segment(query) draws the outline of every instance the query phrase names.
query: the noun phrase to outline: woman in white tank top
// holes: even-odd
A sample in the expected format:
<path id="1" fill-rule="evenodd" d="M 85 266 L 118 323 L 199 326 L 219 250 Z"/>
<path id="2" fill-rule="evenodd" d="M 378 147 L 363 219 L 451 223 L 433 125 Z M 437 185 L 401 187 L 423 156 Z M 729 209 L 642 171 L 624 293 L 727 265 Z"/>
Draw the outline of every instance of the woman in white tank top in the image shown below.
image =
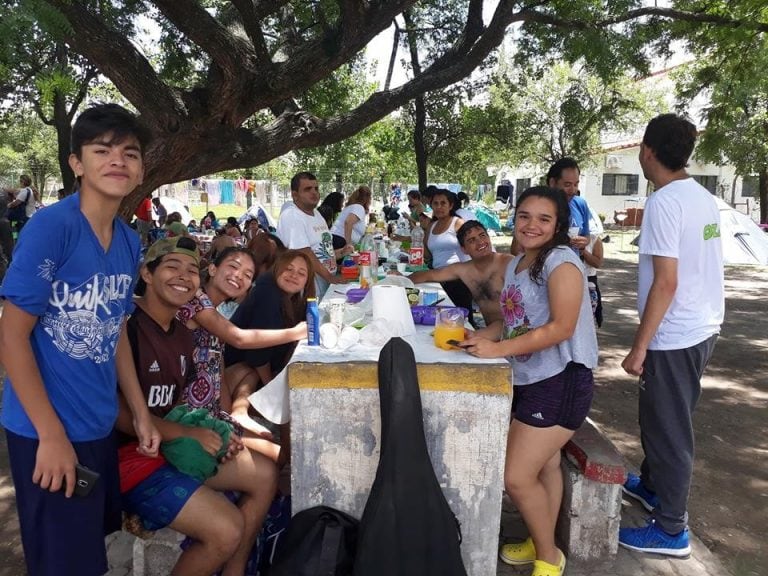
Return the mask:
<path id="1" fill-rule="evenodd" d="M 438 189 L 433 196 L 431 204 L 433 212 L 433 222 L 427 231 L 426 246 L 432 256 L 432 268 L 437 269 L 455 263 L 465 261 L 469 259 L 460 246 L 455 232 L 460 228 L 464 221 L 455 215 L 455 211 L 458 202 L 454 194 L 445 189 Z"/>
<path id="2" fill-rule="evenodd" d="M 432 257 L 432 268 L 437 269 L 456 263 L 466 261 L 470 259 L 463 251 L 458 241 L 457 234 L 458 229 L 464 224 L 464 220 L 454 215 L 459 203 L 456 195 L 445 189 L 438 189 L 432 198 L 433 222 L 428 230 L 425 244 Z M 469 314 L 469 321 L 474 325 L 472 294 L 466 285 L 459 279 L 441 283 L 442 287 L 455 306 L 465 308 Z"/>

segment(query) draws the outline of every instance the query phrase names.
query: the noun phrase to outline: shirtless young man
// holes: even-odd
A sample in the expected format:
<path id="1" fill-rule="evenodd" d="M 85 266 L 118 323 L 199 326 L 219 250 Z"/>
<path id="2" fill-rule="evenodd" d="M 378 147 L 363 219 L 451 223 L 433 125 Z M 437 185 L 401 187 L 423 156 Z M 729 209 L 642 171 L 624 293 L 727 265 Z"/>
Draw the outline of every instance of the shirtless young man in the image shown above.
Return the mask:
<path id="1" fill-rule="evenodd" d="M 475 302 L 478 304 L 486 325 L 501 320 L 500 294 L 504 284 L 505 271 L 513 256 L 509 254 L 502 254 L 493 252 L 490 238 L 485 227 L 476 219 L 464 223 L 457 232 L 457 238 L 462 249 L 472 259 L 467 262 L 452 264 L 439 269 L 413 273 L 409 277 L 414 283 L 429 282 L 443 282 L 460 279 L 469 289 Z"/>

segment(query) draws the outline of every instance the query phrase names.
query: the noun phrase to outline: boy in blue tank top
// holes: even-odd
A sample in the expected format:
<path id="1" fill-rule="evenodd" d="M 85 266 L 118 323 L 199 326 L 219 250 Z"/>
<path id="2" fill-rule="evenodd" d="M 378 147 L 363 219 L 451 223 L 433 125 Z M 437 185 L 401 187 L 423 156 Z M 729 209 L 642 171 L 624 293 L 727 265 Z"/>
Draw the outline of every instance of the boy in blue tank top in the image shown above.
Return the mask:
<path id="1" fill-rule="evenodd" d="M 139 237 L 116 216 L 122 200 L 143 181 L 143 152 L 149 139 L 133 114 L 115 104 L 93 106 L 81 114 L 73 128 L 69 163 L 79 182 L 80 191 L 43 210 L 24 227 L 0 294 L 6 300 L 0 323 L 0 360 L 6 368 L 1 423 L 5 427 L 28 574 L 95 576 L 108 571 L 104 535 L 120 527 L 120 505 L 116 447 L 113 430 L 118 411 L 117 390 L 118 385 L 131 409 L 143 453 L 156 456 L 160 438 L 153 425 L 137 379 L 124 323 L 132 310 L 132 292 L 139 259 Z M 78 463 L 100 474 L 88 495 L 74 496 Z"/>

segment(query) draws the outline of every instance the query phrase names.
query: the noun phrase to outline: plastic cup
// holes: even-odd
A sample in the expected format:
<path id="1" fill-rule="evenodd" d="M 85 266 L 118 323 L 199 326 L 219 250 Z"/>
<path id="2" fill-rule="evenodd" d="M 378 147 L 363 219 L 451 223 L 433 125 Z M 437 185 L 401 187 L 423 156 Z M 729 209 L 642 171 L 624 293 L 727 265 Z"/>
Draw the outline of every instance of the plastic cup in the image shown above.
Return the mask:
<path id="1" fill-rule="evenodd" d="M 464 313 L 462 309 L 458 308 L 443 308 L 438 311 L 435 324 L 434 339 L 435 346 L 447 350 L 455 349 L 447 341 L 454 340 L 460 342 L 464 340 Z"/>
<path id="2" fill-rule="evenodd" d="M 407 263 L 398 262 L 396 267 L 398 272 L 402 274 L 406 273 L 407 267 Z"/>
<path id="3" fill-rule="evenodd" d="M 340 333 L 343 327 L 344 312 L 346 301 L 346 297 L 332 297 L 328 302 L 329 321 L 336 327 Z"/>
<path id="4" fill-rule="evenodd" d="M 568 235 L 571 239 L 572 238 L 579 236 L 580 228 L 581 227 L 576 226 L 574 227 L 569 227 L 568 231 Z"/>

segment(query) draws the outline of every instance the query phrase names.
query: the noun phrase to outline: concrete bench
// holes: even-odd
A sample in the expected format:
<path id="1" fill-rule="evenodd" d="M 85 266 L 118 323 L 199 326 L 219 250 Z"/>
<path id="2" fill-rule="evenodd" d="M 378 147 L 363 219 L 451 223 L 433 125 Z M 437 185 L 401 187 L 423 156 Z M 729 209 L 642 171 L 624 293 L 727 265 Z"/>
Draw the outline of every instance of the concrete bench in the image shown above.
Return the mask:
<path id="1" fill-rule="evenodd" d="M 141 525 L 141 521 L 135 516 L 128 516 L 123 523 L 123 532 L 135 536 L 132 546 L 132 576 L 166 576 L 170 574 L 182 551 L 179 544 L 184 540 L 184 535 L 169 528 L 164 528 L 157 531 L 146 531 Z"/>
<path id="2" fill-rule="evenodd" d="M 618 548 L 618 534 L 621 516 L 621 487 L 626 478 L 626 468 L 622 456 L 591 420 L 587 419 L 565 447 L 561 466 L 564 477 L 564 493 L 557 528 L 557 538 L 564 547 L 569 560 L 586 561 L 605 558 L 616 553 Z"/>

